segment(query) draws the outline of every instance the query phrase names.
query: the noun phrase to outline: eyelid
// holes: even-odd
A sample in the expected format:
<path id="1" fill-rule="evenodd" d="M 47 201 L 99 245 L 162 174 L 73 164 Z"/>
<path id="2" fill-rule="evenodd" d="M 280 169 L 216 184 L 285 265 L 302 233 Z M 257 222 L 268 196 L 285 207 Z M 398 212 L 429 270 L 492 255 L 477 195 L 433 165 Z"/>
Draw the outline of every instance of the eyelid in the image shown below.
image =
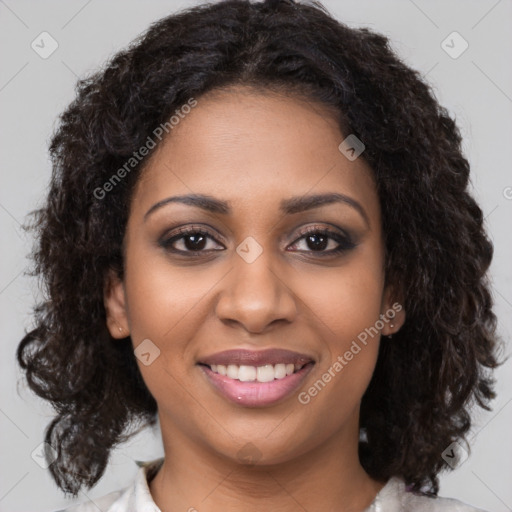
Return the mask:
<path id="1" fill-rule="evenodd" d="M 174 238 L 180 235 L 185 235 L 189 233 L 203 233 L 216 241 L 220 240 L 224 240 L 224 237 L 212 226 L 208 224 L 186 224 L 184 225 L 180 225 L 166 230 L 160 238 L 161 239 L 167 239 Z"/>
<path id="2" fill-rule="evenodd" d="M 217 234 L 213 235 L 209 230 L 202 226 L 186 225 L 184 226 L 180 226 L 169 230 L 158 240 L 158 244 L 165 249 L 175 253 L 188 253 L 192 254 L 195 252 L 198 254 L 203 253 L 208 253 L 212 251 L 211 249 L 207 251 L 203 250 L 201 251 L 185 251 L 178 249 L 173 249 L 171 245 L 191 234 L 200 234 L 204 236 L 218 244 L 225 245 L 217 240 Z M 210 227 L 215 233 L 217 233 L 216 230 Z M 214 251 L 221 251 L 218 249 L 214 249 Z M 219 238 L 223 238 L 220 235 Z"/>
<path id="3" fill-rule="evenodd" d="M 299 238 L 303 237 L 311 232 L 328 232 L 331 234 L 335 234 L 350 240 L 353 238 L 350 233 L 345 230 L 344 229 L 329 223 L 325 223 L 319 224 L 314 224 L 306 226 L 307 227 L 299 231 Z"/>

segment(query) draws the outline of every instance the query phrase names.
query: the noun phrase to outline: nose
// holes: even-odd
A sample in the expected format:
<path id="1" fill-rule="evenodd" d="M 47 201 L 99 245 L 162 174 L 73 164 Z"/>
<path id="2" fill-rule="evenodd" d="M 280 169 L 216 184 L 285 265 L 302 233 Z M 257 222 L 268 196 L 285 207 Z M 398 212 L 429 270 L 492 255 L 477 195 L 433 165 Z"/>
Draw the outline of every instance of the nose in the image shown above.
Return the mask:
<path id="1" fill-rule="evenodd" d="M 287 284 L 282 271 L 280 272 L 276 265 L 272 266 L 270 259 L 265 251 L 254 261 L 249 263 L 235 253 L 233 260 L 233 268 L 222 282 L 222 286 L 216 308 L 216 313 L 219 319 L 226 324 L 239 325 L 251 333 L 261 333 L 265 331 L 272 325 L 278 323 L 292 323 L 297 313 L 296 300 L 294 293 Z"/>

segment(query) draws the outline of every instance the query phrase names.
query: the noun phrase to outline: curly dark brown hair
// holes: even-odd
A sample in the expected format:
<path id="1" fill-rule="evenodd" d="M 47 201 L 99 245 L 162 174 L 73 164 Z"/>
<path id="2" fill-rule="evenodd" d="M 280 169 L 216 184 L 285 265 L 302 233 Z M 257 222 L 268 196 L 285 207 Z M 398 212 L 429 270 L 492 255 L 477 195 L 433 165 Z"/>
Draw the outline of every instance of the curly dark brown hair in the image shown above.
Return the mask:
<path id="1" fill-rule="evenodd" d="M 149 157 L 143 159 L 102 198 L 98 192 L 180 105 L 209 91 L 232 85 L 243 85 L 309 99 L 334 109 L 344 134 L 355 134 L 367 146 L 362 156 L 372 168 L 380 199 L 386 252 L 385 267 L 386 282 L 400 294 L 408 318 L 400 331 L 381 346 L 373 378 L 362 400 L 360 424 L 367 434 L 360 442 L 360 460 L 367 473 L 379 480 L 399 475 L 415 490 L 434 495 L 438 493 L 438 473 L 446 466 L 440 454 L 455 440 L 463 440 L 471 424 L 470 409 L 476 404 L 488 410 L 495 393 L 491 370 L 499 364 L 497 353 L 499 341 L 487 273 L 494 249 L 484 230 L 482 211 L 468 192 L 470 166 L 461 149 L 461 135 L 455 123 L 417 72 L 405 65 L 391 49 L 388 38 L 364 28 L 350 28 L 334 19 L 320 3 L 298 4 L 291 1 L 265 1 L 230 0 L 193 7 L 154 22 L 146 32 L 113 57 L 103 69 L 77 82 L 77 96 L 62 114 L 50 145 L 53 173 L 46 204 L 35 212 L 28 226 L 37 236 L 32 273 L 42 279 L 46 299 L 34 307 L 35 325 L 19 344 L 17 356 L 32 391 L 52 403 L 57 414 L 46 430 L 45 439 L 59 454 L 49 470 L 62 491 L 76 496 L 83 485 L 90 489 L 104 473 L 112 448 L 129 437 L 134 424 L 155 425 L 157 406 L 138 370 L 130 338 L 116 343 L 107 331 L 103 292 L 109 270 L 123 276 L 123 240 L 134 186 Z"/>

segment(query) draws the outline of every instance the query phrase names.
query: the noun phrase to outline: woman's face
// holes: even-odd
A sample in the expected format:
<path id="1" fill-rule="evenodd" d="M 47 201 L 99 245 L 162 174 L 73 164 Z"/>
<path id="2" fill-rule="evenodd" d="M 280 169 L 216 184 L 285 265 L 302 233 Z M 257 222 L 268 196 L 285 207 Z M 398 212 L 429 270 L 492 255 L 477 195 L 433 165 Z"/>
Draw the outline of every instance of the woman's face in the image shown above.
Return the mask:
<path id="1" fill-rule="evenodd" d="M 361 157 L 351 161 L 337 148 L 345 138 L 334 120 L 320 105 L 246 89 L 231 89 L 197 98 L 197 105 L 176 124 L 167 139 L 155 150 L 135 190 L 125 237 L 125 277 L 106 291 L 107 320 L 112 335 L 118 338 L 130 333 L 144 381 L 157 402 L 164 442 L 180 437 L 233 460 L 273 463 L 288 461 L 334 437 L 357 449 L 359 403 L 374 371 L 381 332 L 387 334 L 399 327 L 403 311 L 390 322 L 378 322 L 394 303 L 384 289 L 384 254 L 379 203 L 370 168 Z M 177 196 L 206 196 L 202 201 L 170 201 Z M 287 365 L 297 363 L 297 368 L 310 361 L 302 370 L 286 376 Z M 338 200 L 314 201 L 311 197 L 337 194 Z M 269 353 L 258 359 L 267 348 L 291 352 Z M 216 362 L 222 367 L 208 368 Z"/>

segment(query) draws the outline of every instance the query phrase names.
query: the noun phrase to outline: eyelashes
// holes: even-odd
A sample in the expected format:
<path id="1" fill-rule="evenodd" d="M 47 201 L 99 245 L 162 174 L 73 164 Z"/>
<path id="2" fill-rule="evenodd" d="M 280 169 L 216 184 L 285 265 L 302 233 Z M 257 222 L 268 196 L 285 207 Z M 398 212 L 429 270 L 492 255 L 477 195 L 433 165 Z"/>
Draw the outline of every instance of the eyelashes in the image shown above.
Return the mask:
<path id="1" fill-rule="evenodd" d="M 297 240 L 291 245 L 296 245 L 298 241 L 303 240 L 308 244 L 309 242 L 313 242 L 313 245 L 320 245 L 322 248 L 327 239 L 327 247 L 329 244 L 329 240 L 336 242 L 338 244 L 335 248 L 328 251 L 316 250 L 306 251 L 319 254 L 320 256 L 325 255 L 335 255 L 343 253 L 356 247 L 356 244 L 351 239 L 349 235 L 345 235 L 326 228 L 320 228 L 312 226 L 302 232 Z M 315 240 L 320 240 L 320 244 L 312 241 Z"/>
<path id="2" fill-rule="evenodd" d="M 158 245 L 167 251 L 174 254 L 181 255 L 186 257 L 197 258 L 216 251 L 221 251 L 225 249 L 207 249 L 210 241 L 220 245 L 213 234 L 203 228 L 197 227 L 189 226 L 178 229 L 169 236 L 164 236 L 159 240 Z M 310 244 L 318 250 L 313 249 L 297 251 L 311 253 L 320 257 L 339 255 L 356 247 L 356 245 L 348 235 L 323 227 L 310 226 L 301 232 L 291 246 L 295 246 L 303 239 L 306 245 Z M 338 245 L 333 249 L 327 251 L 323 250 L 334 242 Z M 179 249 L 175 247 L 176 242 L 182 242 L 183 249 Z"/>
<path id="3" fill-rule="evenodd" d="M 207 239 L 216 240 L 211 233 L 201 228 L 186 227 L 177 229 L 177 234 L 173 234 L 167 238 L 162 239 L 159 243 L 160 246 L 169 251 L 174 253 L 201 252 L 210 252 L 203 250 L 203 247 L 206 243 Z M 194 239 L 191 244 L 192 249 L 184 250 L 174 248 L 174 242 L 187 239 L 189 240 Z"/>

